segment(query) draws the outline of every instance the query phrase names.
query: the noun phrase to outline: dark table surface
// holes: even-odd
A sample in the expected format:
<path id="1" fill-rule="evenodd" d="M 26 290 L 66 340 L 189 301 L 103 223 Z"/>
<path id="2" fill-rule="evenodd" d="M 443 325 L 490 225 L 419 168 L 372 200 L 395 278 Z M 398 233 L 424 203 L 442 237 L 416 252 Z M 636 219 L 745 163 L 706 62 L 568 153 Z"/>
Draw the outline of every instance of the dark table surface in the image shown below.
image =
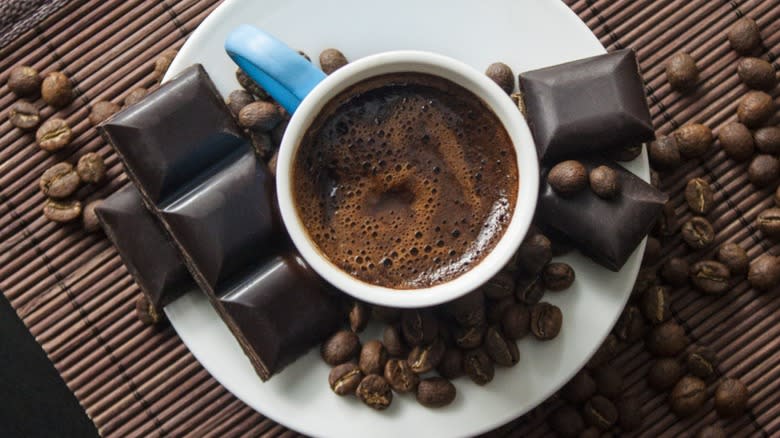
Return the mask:
<path id="1" fill-rule="evenodd" d="M 0 293 L 0 437 L 98 437 L 97 431 L 40 347 L 16 314 L 5 297 Z"/>

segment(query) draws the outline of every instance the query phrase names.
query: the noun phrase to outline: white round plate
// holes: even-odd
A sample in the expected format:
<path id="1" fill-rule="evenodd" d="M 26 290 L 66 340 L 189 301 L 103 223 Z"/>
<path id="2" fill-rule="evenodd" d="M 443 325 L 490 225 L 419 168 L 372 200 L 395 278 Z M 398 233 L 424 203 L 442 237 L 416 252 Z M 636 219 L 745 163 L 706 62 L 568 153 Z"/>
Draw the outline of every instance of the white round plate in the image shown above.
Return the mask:
<path id="1" fill-rule="evenodd" d="M 316 348 L 265 383 L 261 382 L 236 341 L 202 294 L 193 291 L 167 306 L 166 313 L 180 337 L 203 366 L 233 394 L 264 415 L 299 432 L 314 436 L 371 437 L 425 436 L 430 437 L 472 436 L 499 426 L 527 412 L 557 390 L 582 367 L 611 329 L 627 300 L 641 263 L 642 243 L 619 273 L 610 272 L 575 252 L 560 259 L 574 266 L 577 278 L 572 288 L 562 293 L 547 293 L 544 299 L 562 308 L 564 323 L 559 337 L 546 343 L 524 338 L 519 344 L 522 359 L 514 368 L 497 369 L 493 382 L 480 388 L 465 377 L 455 381 L 458 393 L 455 402 L 446 408 L 435 410 L 422 407 L 410 396 L 396 396 L 390 408 L 382 413 L 368 409 L 353 397 L 338 397 L 327 387 L 328 366 L 322 362 Z M 433 51 L 464 61 L 482 72 L 491 62 L 504 61 L 517 73 L 605 52 L 602 46 L 581 20 L 558 0 L 399 0 L 378 2 L 361 0 L 227 0 L 203 21 L 179 52 L 168 73 L 169 77 L 193 63 L 202 63 L 223 95 L 239 87 L 233 75 L 236 68 L 222 48 L 227 34 L 239 24 L 250 23 L 271 32 L 294 48 L 300 48 L 314 58 L 326 47 L 340 48 L 350 60 L 393 49 L 413 49 Z M 645 152 L 626 167 L 647 181 L 650 173 Z M 371 327 L 362 339 L 378 336 L 380 327 Z"/>

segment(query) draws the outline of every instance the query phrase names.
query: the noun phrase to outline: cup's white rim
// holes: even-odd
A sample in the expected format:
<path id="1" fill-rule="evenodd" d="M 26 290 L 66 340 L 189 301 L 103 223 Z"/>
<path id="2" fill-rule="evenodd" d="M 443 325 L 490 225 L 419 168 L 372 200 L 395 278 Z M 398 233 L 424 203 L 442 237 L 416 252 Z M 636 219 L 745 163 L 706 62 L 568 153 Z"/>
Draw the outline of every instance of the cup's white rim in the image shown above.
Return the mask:
<path id="1" fill-rule="evenodd" d="M 421 51 L 392 51 L 369 56 L 355 61 L 334 72 L 315 87 L 302 102 L 290 120 L 278 153 L 276 173 L 277 196 L 282 219 L 295 246 L 311 268 L 332 285 L 362 301 L 387 306 L 407 308 L 432 306 L 455 299 L 481 286 L 505 266 L 521 243 L 530 226 L 537 202 L 539 172 L 535 146 L 528 125 L 518 109 L 502 89 L 486 76 L 464 63 L 442 55 Z M 324 104 L 351 85 L 369 77 L 395 72 L 417 72 L 433 74 L 457 83 L 481 98 L 501 120 L 515 147 L 519 178 L 517 201 L 513 215 L 502 237 L 490 253 L 468 271 L 449 281 L 428 288 L 408 289 L 393 289 L 367 283 L 343 271 L 319 251 L 315 243 L 311 241 L 295 207 L 291 181 L 293 160 L 302 136 Z"/>

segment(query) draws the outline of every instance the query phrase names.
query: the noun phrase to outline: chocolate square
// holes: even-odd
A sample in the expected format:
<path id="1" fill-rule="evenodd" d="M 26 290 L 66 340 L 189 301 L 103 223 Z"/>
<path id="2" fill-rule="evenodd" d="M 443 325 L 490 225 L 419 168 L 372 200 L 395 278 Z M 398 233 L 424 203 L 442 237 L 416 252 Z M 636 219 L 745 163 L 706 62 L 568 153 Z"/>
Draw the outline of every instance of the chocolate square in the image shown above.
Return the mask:
<path id="1" fill-rule="evenodd" d="M 525 104 L 529 126 L 534 137 L 540 161 L 548 164 L 586 154 L 590 155 L 652 140 L 654 136 L 653 126 L 637 61 L 634 53 L 630 48 L 610 53 L 520 74 L 519 83 Z"/>

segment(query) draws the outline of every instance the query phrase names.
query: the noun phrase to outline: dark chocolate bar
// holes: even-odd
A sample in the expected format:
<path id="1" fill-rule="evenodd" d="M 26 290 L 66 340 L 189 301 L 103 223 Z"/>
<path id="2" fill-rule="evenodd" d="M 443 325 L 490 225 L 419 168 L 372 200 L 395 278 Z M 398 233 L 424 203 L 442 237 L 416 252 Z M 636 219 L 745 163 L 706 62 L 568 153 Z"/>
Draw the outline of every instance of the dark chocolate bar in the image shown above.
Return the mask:
<path id="1" fill-rule="evenodd" d="M 183 262 L 181 256 L 156 219 L 144 206 L 140 195 L 131 183 L 106 199 L 96 209 L 96 213 L 106 234 L 116 247 L 125 265 L 150 303 L 158 312 L 162 311 L 162 307 L 189 291 L 197 289 L 196 285 Z"/>
<path id="2" fill-rule="evenodd" d="M 634 52 L 630 48 L 610 53 L 520 74 L 519 82 L 526 109 L 528 122 L 536 144 L 539 160 L 548 164 L 586 154 L 590 155 L 652 140 L 654 132 L 643 84 Z"/>
<path id="3" fill-rule="evenodd" d="M 621 189 L 617 198 L 608 200 L 598 197 L 590 188 L 586 188 L 572 196 L 562 197 L 555 192 L 546 181 L 546 169 L 542 174 L 542 183 L 536 211 L 536 219 L 545 229 L 550 228 L 566 236 L 586 255 L 611 270 L 618 271 L 656 222 L 668 197 L 616 163 L 605 159 L 594 158 L 580 160 L 586 167 L 588 171 L 600 165 L 606 165 L 618 171 Z"/>

